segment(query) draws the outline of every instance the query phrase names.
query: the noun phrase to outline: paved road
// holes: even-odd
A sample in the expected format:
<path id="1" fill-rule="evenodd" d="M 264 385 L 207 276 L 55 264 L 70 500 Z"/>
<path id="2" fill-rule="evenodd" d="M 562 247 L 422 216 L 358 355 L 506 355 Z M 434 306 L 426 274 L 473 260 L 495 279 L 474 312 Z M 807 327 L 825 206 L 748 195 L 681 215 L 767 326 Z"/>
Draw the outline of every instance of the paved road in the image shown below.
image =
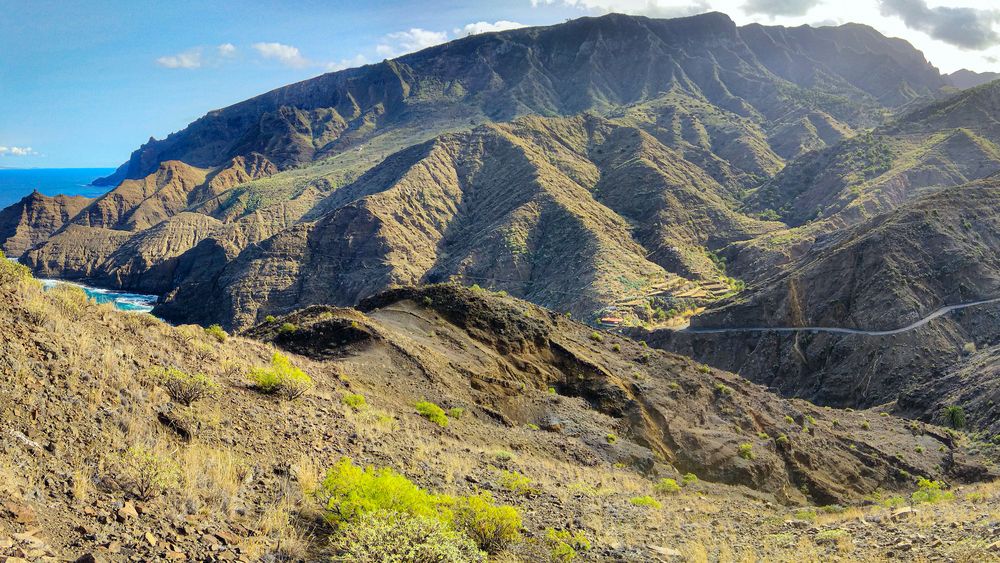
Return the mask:
<path id="1" fill-rule="evenodd" d="M 884 336 L 898 334 L 916 329 L 939 317 L 954 311 L 976 306 L 1000 302 L 999 298 L 985 300 L 942 307 L 929 315 L 907 326 L 889 330 L 869 330 L 833 327 L 743 327 L 721 328 L 686 328 L 679 331 L 688 333 L 703 334 L 739 332 L 807 332 L 845 334 L 873 336 Z"/>

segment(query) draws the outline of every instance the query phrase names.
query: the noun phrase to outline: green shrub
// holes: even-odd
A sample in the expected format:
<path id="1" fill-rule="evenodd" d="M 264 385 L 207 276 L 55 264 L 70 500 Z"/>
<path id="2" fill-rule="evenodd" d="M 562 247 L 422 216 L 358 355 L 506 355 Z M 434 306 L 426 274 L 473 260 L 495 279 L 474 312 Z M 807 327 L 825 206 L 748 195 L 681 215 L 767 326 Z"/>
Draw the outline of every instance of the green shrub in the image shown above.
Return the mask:
<path id="1" fill-rule="evenodd" d="M 716 383 L 714 387 L 715 393 L 720 396 L 730 396 L 733 392 L 732 388 L 722 383 Z"/>
<path id="2" fill-rule="evenodd" d="M 868 421 L 864 421 L 861 425 L 861 428 L 865 430 L 869 430 L 870 428 L 871 427 L 869 422 Z"/>
<path id="3" fill-rule="evenodd" d="M 943 413 L 943 417 L 948 426 L 954 429 L 961 429 L 965 428 L 967 422 L 964 410 L 961 406 L 954 405 L 945 407 Z"/>
<path id="4" fill-rule="evenodd" d="M 493 497 L 487 492 L 482 492 L 476 495 L 457 499 L 451 507 L 454 515 L 455 528 L 464 532 L 483 550 L 491 554 L 500 552 L 521 539 L 520 530 L 523 524 L 517 511 L 513 506 L 495 505 Z"/>
<path id="5" fill-rule="evenodd" d="M 594 331 L 590 334 L 589 338 L 593 341 L 598 342 L 602 342 L 604 339 L 603 335 L 596 331 Z"/>
<path id="6" fill-rule="evenodd" d="M 783 445 L 787 445 L 789 443 L 789 439 L 787 435 L 785 434 L 780 434 L 776 439 L 776 443 Z"/>
<path id="7" fill-rule="evenodd" d="M 292 365 L 288 357 L 276 351 L 272 358 L 271 367 L 258 367 L 251 370 L 250 376 L 251 384 L 259 391 L 266 394 L 278 394 L 290 399 L 294 399 L 303 395 L 313 387 L 313 381 L 307 374 L 300 369 Z"/>
<path id="8" fill-rule="evenodd" d="M 546 538 L 550 546 L 550 556 L 554 561 L 565 562 L 573 561 L 577 557 L 579 552 L 588 551 L 591 547 L 591 543 L 582 532 L 578 532 L 572 533 L 567 530 L 560 530 L 558 531 L 553 528 L 549 528 L 546 534 Z"/>
<path id="9" fill-rule="evenodd" d="M 822 530 L 815 535 L 815 541 L 820 544 L 825 543 L 835 543 L 841 540 L 841 539 L 849 537 L 848 532 L 842 529 L 832 529 L 828 530 Z"/>
<path id="10" fill-rule="evenodd" d="M 738 446 L 738 453 L 739 457 L 749 460 L 753 460 L 754 456 L 751 443 L 743 443 Z"/>
<path id="11" fill-rule="evenodd" d="M 268 323 L 273 323 L 277 321 L 276 317 L 272 315 L 267 315 L 265 318 L 265 322 Z"/>
<path id="12" fill-rule="evenodd" d="M 278 331 L 279 335 L 291 334 L 297 331 L 297 326 L 289 322 L 285 322 L 279 327 Z"/>
<path id="13" fill-rule="evenodd" d="M 446 427 L 448 424 L 448 419 L 444 410 L 434 403 L 427 401 L 420 401 L 415 404 L 416 412 L 428 420 L 442 427 Z"/>
<path id="14" fill-rule="evenodd" d="M 942 485 L 939 481 L 934 481 L 924 478 L 920 478 L 917 483 L 918 489 L 911 496 L 911 500 L 914 504 L 925 503 L 934 503 L 953 499 L 953 493 L 942 490 Z"/>
<path id="15" fill-rule="evenodd" d="M 195 402 L 210 395 L 218 386 L 213 379 L 201 373 L 189 374 L 171 366 L 170 368 L 154 368 L 153 372 L 154 376 L 166 390 L 171 399 L 185 406 L 189 406 Z"/>
<path id="16" fill-rule="evenodd" d="M 662 504 L 657 500 L 651 496 L 645 495 L 647 496 L 641 496 L 633 497 L 629 500 L 630 504 L 637 506 L 646 507 L 657 509 L 661 508 Z"/>
<path id="17" fill-rule="evenodd" d="M 342 403 L 349 407 L 355 411 L 359 411 L 367 407 L 366 399 L 362 394 L 349 393 L 342 396 Z"/>
<path id="18" fill-rule="evenodd" d="M 608 433 L 605 437 L 606 441 L 610 444 L 614 444 L 617 442 L 618 438 L 615 434 L 611 433 Z"/>
<path id="19" fill-rule="evenodd" d="M 682 478 L 682 482 L 685 486 L 696 483 L 698 482 L 698 478 L 695 474 L 691 473 L 686 473 Z"/>
<path id="20" fill-rule="evenodd" d="M 338 553 L 337 561 L 375 562 L 465 563 L 486 562 L 486 557 L 471 538 L 455 530 L 441 520 L 384 510 L 363 514 L 358 520 L 343 527 L 335 537 L 331 547 Z"/>
<path id="21" fill-rule="evenodd" d="M 793 417 L 787 415 L 784 417 L 784 421 L 788 424 L 795 424 L 795 421 Z"/>
<path id="22" fill-rule="evenodd" d="M 663 478 L 658 481 L 654 487 L 654 492 L 661 494 L 675 494 L 680 492 L 681 488 L 675 480 L 670 478 Z"/>
<path id="23" fill-rule="evenodd" d="M 140 500 L 148 501 L 164 492 L 177 486 L 180 473 L 178 465 L 169 458 L 144 447 L 135 446 L 130 448 L 121 455 L 117 462 L 118 469 L 116 479 L 119 486 L 134 493 Z"/>
<path id="24" fill-rule="evenodd" d="M 213 324 L 205 329 L 205 334 L 214 339 L 220 343 L 224 343 L 228 337 L 228 335 L 224 329 L 218 324 Z"/>
<path id="25" fill-rule="evenodd" d="M 449 409 L 446 413 L 449 418 L 458 419 L 463 417 L 465 413 L 465 409 L 461 407 L 454 407 Z"/>

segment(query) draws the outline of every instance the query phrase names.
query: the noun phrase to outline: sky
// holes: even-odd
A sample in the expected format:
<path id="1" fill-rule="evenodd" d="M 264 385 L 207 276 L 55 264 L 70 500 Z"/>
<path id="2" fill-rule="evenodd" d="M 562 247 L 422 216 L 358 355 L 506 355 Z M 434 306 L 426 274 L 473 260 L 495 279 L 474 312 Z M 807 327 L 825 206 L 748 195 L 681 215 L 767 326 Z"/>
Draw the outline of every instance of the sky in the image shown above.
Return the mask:
<path id="1" fill-rule="evenodd" d="M 738 24 L 757 22 L 769 25 L 836 25 L 848 22 L 867 23 L 888 36 L 902 37 L 924 52 L 929 61 L 946 73 L 965 67 L 977 71 L 1000 71 L 1000 0 L 599 0 L 502 0 L 480 1 L 411 0 L 323 1 L 316 0 L 194 1 L 105 0 L 101 1 L 0 0 L 0 167 L 115 167 L 149 137 L 161 138 L 207 113 L 269 90 L 335 70 L 379 61 L 474 33 L 532 25 L 548 25 L 583 16 L 617 12 L 658 17 L 677 17 L 715 10 L 729 14 Z"/>

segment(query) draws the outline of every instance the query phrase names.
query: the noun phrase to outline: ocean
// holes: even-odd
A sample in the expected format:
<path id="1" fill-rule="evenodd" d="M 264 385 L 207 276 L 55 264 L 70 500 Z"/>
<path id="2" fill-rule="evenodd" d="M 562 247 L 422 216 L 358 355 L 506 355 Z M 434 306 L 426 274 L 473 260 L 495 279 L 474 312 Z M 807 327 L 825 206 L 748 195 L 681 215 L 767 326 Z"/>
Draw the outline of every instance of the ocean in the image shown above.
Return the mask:
<path id="1" fill-rule="evenodd" d="M 108 187 L 98 187 L 89 185 L 94 179 L 114 173 L 114 168 L 71 168 L 49 169 L 8 169 L 0 168 L 0 210 L 15 203 L 36 189 L 42 194 L 50 196 L 59 195 L 80 195 L 88 197 L 98 197 L 108 191 Z"/>
<path id="2" fill-rule="evenodd" d="M 109 188 L 92 186 L 90 182 L 97 178 L 114 173 L 114 168 L 67 168 L 65 169 L 0 169 L 0 210 L 15 203 L 36 189 L 44 195 L 80 195 L 93 198 L 104 194 Z M 99 303 L 113 303 L 119 310 L 139 312 L 149 312 L 157 300 L 157 296 L 130 293 L 88 286 L 73 282 L 64 282 L 52 279 L 45 279 L 41 282 L 47 289 L 59 283 L 71 283 L 84 289 L 89 297 Z"/>

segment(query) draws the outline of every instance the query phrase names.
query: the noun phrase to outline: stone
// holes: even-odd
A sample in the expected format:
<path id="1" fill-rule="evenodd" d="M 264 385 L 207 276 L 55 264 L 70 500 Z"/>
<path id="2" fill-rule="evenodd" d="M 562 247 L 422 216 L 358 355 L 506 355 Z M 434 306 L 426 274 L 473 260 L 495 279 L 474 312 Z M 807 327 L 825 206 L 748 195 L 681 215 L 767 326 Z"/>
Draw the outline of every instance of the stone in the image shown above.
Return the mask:
<path id="1" fill-rule="evenodd" d="M 118 509 L 116 513 L 118 517 L 119 521 L 124 521 L 136 518 L 139 516 L 134 504 L 130 501 L 126 501 L 122 507 Z"/>

